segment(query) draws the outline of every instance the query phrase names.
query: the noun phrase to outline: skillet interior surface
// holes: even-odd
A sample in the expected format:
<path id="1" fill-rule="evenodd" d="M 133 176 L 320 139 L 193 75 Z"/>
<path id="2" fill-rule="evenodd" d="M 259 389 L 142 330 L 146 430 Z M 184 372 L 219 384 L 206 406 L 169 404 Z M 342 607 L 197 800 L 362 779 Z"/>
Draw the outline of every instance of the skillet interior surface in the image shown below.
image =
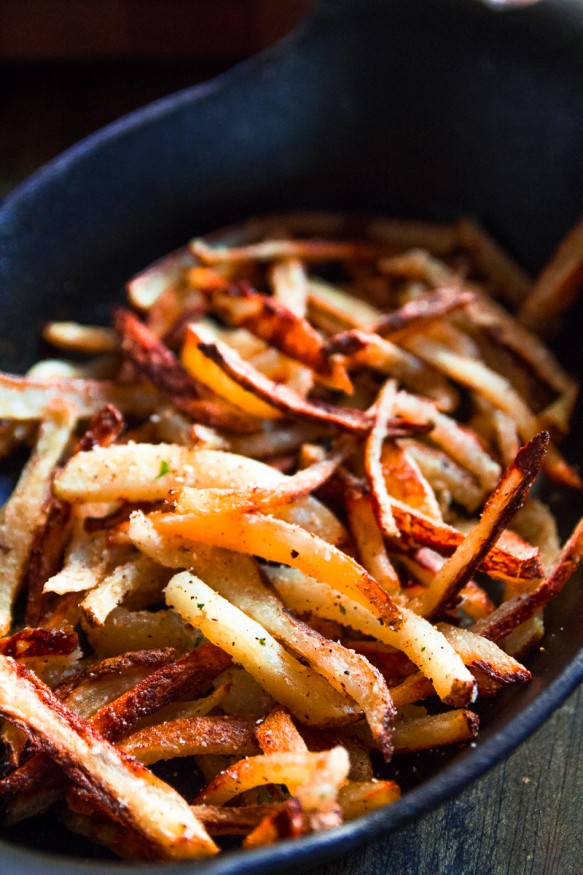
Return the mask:
<path id="1" fill-rule="evenodd" d="M 0 366 L 20 373 L 38 357 L 39 329 L 48 318 L 106 319 L 124 280 L 139 268 L 198 233 L 262 212 L 312 208 L 343 209 L 412 217 L 447 218 L 472 213 L 526 266 L 536 271 L 580 212 L 583 187 L 583 6 L 573 0 L 549 0 L 527 10 L 496 14 L 469 0 L 322 0 L 299 29 L 273 49 L 211 82 L 156 103 L 99 132 L 37 173 L 5 202 L 0 213 Z M 483 728 L 477 748 L 420 763 L 421 784 L 392 807 L 335 831 L 295 843 L 203 864 L 169 867 L 163 871 L 234 873 L 298 869 L 344 853 L 438 804 L 508 753 L 562 701 L 582 676 L 580 616 L 583 608 L 581 586 L 572 584 L 549 610 L 545 650 L 527 661 L 536 679 L 529 686 L 506 694 L 496 709 L 483 708 Z M 67 848 L 63 836 L 40 828 L 38 854 L 2 842 L 3 859 L 12 872 L 56 872 L 133 871 L 129 865 L 52 859 L 45 850 Z M 568 367 L 578 371 L 578 315 L 574 314 L 559 351 Z M 564 532 L 583 509 L 580 497 L 555 497 Z M 581 445 L 581 422 L 565 452 L 576 463 Z M 84 854 L 71 840 L 70 851 Z M 141 865 L 142 873 L 161 870 Z"/>

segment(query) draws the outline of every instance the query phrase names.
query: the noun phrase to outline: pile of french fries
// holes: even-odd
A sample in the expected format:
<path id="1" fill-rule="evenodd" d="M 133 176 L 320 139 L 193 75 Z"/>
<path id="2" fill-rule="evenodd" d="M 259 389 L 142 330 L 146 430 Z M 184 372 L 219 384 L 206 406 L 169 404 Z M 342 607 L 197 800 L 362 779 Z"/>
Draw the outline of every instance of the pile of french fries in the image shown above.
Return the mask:
<path id="1" fill-rule="evenodd" d="M 583 520 L 562 546 L 549 507 L 529 492 L 540 471 L 557 484 L 581 490 L 582 480 L 558 449 L 574 407 L 578 387 L 539 338 L 572 302 L 583 262 L 583 225 L 573 230 L 536 283 L 475 223 L 431 224 L 320 214 L 293 214 L 255 220 L 196 241 L 151 266 L 128 283 L 128 305 L 114 313 L 113 328 L 51 322 L 43 338 L 73 358 L 43 359 L 24 377 L 0 375 L 0 452 L 4 457 L 26 444 L 31 454 L 0 516 L 0 707 L 4 762 L 0 791 L 7 825 L 51 809 L 69 828 L 129 859 L 166 860 L 216 855 L 222 836 L 240 836 L 245 849 L 334 827 L 399 799 L 390 758 L 398 754 L 472 742 L 479 728 L 472 703 L 532 677 L 522 658 L 544 636 L 543 608 L 562 589 L 583 558 Z M 182 760 L 183 796 L 149 767 L 166 760 Z"/>

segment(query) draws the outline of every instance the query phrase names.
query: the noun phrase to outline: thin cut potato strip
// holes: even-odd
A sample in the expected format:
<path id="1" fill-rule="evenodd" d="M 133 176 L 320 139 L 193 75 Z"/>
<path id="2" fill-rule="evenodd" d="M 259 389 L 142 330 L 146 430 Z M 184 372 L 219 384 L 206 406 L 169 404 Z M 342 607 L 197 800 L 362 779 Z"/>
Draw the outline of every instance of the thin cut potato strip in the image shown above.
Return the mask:
<path id="1" fill-rule="evenodd" d="M 247 756 L 258 752 L 254 734 L 254 720 L 229 717 L 186 717 L 173 720 L 138 731 L 124 739 L 120 744 L 121 749 L 146 765 L 163 760 L 196 755 L 221 754 Z"/>
<path id="2" fill-rule="evenodd" d="M 391 733 L 395 712 L 384 679 L 364 657 L 337 643 L 325 638 L 309 626 L 286 612 L 282 603 L 263 583 L 253 560 L 225 551 L 214 550 L 211 556 L 198 554 L 193 561 L 193 567 L 217 592 L 259 623 L 276 638 L 306 660 L 314 670 L 324 677 L 339 694 L 352 698 L 362 709 L 366 716 L 373 735 L 386 760 L 392 755 Z"/>
<path id="3" fill-rule="evenodd" d="M 270 580 L 288 607 L 297 612 L 313 612 L 320 616 L 349 626 L 403 651 L 433 683 L 438 694 L 446 703 L 454 705 L 465 705 L 475 697 L 475 681 L 459 657 L 438 630 L 423 618 L 408 609 L 402 609 L 402 624 L 396 632 L 384 624 L 380 624 L 370 611 L 336 591 L 332 593 L 316 581 L 307 579 L 296 571 L 281 568 L 267 570 Z"/>
<path id="4" fill-rule="evenodd" d="M 402 753 L 432 748 L 450 744 L 472 741 L 478 732 L 479 720 L 475 712 L 463 709 L 432 716 L 417 718 L 410 718 L 397 721 L 395 732 L 395 748 L 397 752 Z"/>
<path id="5" fill-rule="evenodd" d="M 0 374 L 0 416 L 9 420 L 22 421 L 42 419 L 48 406 L 55 401 L 66 398 L 68 403 L 75 407 L 79 418 L 89 418 L 109 403 L 123 412 L 139 415 L 148 415 L 154 411 L 159 402 L 157 393 L 145 384 L 123 384 L 105 380 L 77 379 L 70 379 L 43 381 Z"/>
<path id="6" fill-rule="evenodd" d="M 96 796 L 113 815 L 143 836 L 145 856 L 160 859 L 186 859 L 212 855 L 218 850 L 179 794 L 132 760 L 124 755 L 70 711 L 31 674 L 20 668 L 9 657 L 0 657 L 0 712 L 32 734 L 36 741 L 58 762 L 71 778 Z"/>
<path id="7" fill-rule="evenodd" d="M 202 631 L 205 636 L 227 652 L 242 665 L 279 701 L 287 707 L 303 721 L 317 725 L 327 725 L 354 720 L 354 709 L 346 698 L 334 693 L 330 685 L 288 653 L 264 628 L 215 592 L 201 580 L 187 571 L 173 576 L 166 589 L 166 601 L 186 619 Z"/>
<path id="8" fill-rule="evenodd" d="M 115 333 L 112 329 L 100 326 L 86 326 L 71 322 L 53 322 L 47 324 L 43 331 L 43 338 L 53 345 L 70 351 L 94 354 L 116 351 L 118 345 Z"/>
<path id="9" fill-rule="evenodd" d="M 283 384 L 279 384 L 270 380 L 224 345 L 213 343 L 199 342 L 197 348 L 208 363 L 217 365 L 230 379 L 249 392 L 288 415 L 314 422 L 333 425 L 354 434 L 366 434 L 372 425 L 365 412 L 355 409 L 336 407 L 325 402 L 305 399 Z"/>
<path id="10" fill-rule="evenodd" d="M 188 486 L 199 489 L 278 488 L 287 482 L 287 478 L 275 469 L 257 460 L 226 452 L 183 447 L 172 444 L 128 444 L 94 449 L 90 452 L 75 454 L 55 479 L 54 491 L 58 498 L 72 502 L 106 502 L 119 500 L 153 502 L 165 499 L 171 489 Z M 309 523 L 310 529 L 332 543 L 341 543 L 345 537 L 344 528 L 334 515 L 311 495 L 278 512 L 283 518 L 301 525 Z"/>
<path id="11" fill-rule="evenodd" d="M 549 434 L 543 431 L 540 435 L 520 450 L 514 461 L 504 473 L 498 485 L 486 503 L 481 519 L 466 536 L 464 540 L 449 559 L 439 570 L 422 596 L 422 613 L 428 616 L 449 605 L 477 569 L 482 559 L 510 520 L 516 509 L 522 505 L 543 462 L 545 451 L 549 441 Z"/>
<path id="12" fill-rule="evenodd" d="M 0 634 L 6 634 L 11 626 L 13 604 L 21 585 L 37 528 L 43 524 L 46 512 L 45 504 L 50 494 L 50 481 L 54 470 L 69 441 L 76 418 L 76 409 L 68 404 L 54 404 L 47 413 L 47 417 L 42 424 L 35 449 L 23 471 L 14 492 L 0 511 L 0 541 L 4 555 L 0 593 Z"/>
<path id="13" fill-rule="evenodd" d="M 289 714 L 282 708 L 278 706 L 271 711 L 255 730 L 256 737 L 263 753 L 286 752 L 304 752 L 308 749 L 302 737 L 293 723 Z"/>
<path id="14" fill-rule="evenodd" d="M 370 575 L 351 557 L 299 526 L 262 514 L 219 513 L 210 515 L 191 512 L 187 514 L 150 514 L 149 518 L 159 533 L 182 535 L 192 540 L 261 557 L 270 561 L 287 563 L 318 579 L 338 587 L 356 601 L 364 605 L 381 621 L 391 626 L 399 626 L 400 614 L 398 608 Z"/>
<path id="15" fill-rule="evenodd" d="M 321 752 L 304 752 L 267 754 L 242 760 L 219 775 L 198 794 L 194 804 L 211 804 L 222 805 L 246 790 L 266 784 L 284 783 L 292 795 L 296 796 L 305 808 L 323 808 L 330 800 L 330 795 L 334 798 L 347 777 L 349 766 L 348 755 L 343 747 L 336 747 L 329 751 Z M 325 783 L 327 792 L 320 793 Z"/>
<path id="16" fill-rule="evenodd" d="M 519 321 L 528 328 L 542 335 L 550 334 L 557 320 L 574 301 L 583 281 L 583 220 L 580 220 L 568 233 L 560 243 L 553 257 L 539 276 L 529 294 L 522 303 L 518 316 Z"/>
<path id="17" fill-rule="evenodd" d="M 381 461 L 383 445 L 386 435 L 389 420 L 393 412 L 396 393 L 396 381 L 389 380 L 379 394 L 376 407 L 374 424 L 366 441 L 364 454 L 365 462 L 365 468 L 371 494 L 380 527 L 387 536 L 398 536 L 398 531 L 390 504 Z"/>

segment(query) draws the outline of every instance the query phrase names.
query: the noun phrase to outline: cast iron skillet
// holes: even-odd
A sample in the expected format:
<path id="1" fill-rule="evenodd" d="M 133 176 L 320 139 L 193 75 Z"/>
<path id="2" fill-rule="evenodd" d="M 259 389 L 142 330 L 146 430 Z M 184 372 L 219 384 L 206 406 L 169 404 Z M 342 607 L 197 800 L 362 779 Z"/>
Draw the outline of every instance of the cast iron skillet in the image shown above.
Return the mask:
<path id="1" fill-rule="evenodd" d="M 207 84 L 187 90 L 138 111 L 94 135 L 33 176 L 6 201 L 0 212 L 0 366 L 19 373 L 37 357 L 38 329 L 47 318 L 104 319 L 125 277 L 193 235 L 265 211 L 299 208 L 353 209 L 390 215 L 437 218 L 473 213 L 526 265 L 536 271 L 583 207 L 583 5 L 575 0 L 548 0 L 525 10 L 496 14 L 469 0 L 320 0 L 300 29 L 270 51 Z M 528 661 L 536 679 L 529 686 L 506 694 L 498 711 L 485 708 L 479 745 L 429 765 L 420 759 L 421 783 L 395 805 L 335 831 L 293 843 L 201 864 L 170 865 L 165 872 L 256 873 L 298 869 L 337 857 L 439 804 L 505 756 L 555 709 L 583 677 L 580 648 L 583 595 L 579 584 L 572 584 L 548 611 L 545 650 Z M 50 874 L 134 871 L 129 865 L 65 859 L 48 853 L 76 849 L 75 840 L 48 831 L 41 821 L 22 830 L 44 850 L 25 850 L 8 841 L 0 843 L 3 871 Z M 561 348 L 567 365 L 577 369 L 577 319 L 574 315 Z M 581 508 L 581 500 L 571 496 L 555 500 L 565 531 Z M 581 438 L 576 436 L 565 452 L 575 462 Z M 161 870 L 141 865 L 143 875 Z"/>

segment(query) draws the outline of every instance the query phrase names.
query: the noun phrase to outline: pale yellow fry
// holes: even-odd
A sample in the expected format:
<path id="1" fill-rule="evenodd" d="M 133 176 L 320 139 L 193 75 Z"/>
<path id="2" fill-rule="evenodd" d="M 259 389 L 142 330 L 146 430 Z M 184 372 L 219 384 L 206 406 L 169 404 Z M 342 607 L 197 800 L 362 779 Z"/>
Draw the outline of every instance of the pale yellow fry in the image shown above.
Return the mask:
<path id="1" fill-rule="evenodd" d="M 181 356 L 182 364 L 189 374 L 201 382 L 223 399 L 248 413 L 261 419 L 281 419 L 281 413 L 273 407 L 240 386 L 226 374 L 223 369 L 198 350 L 198 344 L 202 342 L 214 342 L 220 350 L 224 345 L 222 341 L 211 337 L 205 327 L 191 324 L 188 328 Z M 234 348 L 230 348 L 231 355 L 239 355 Z"/>
<path id="2" fill-rule="evenodd" d="M 318 725 L 326 725 L 343 723 L 354 719 L 354 710 L 346 698 L 335 693 L 331 686 L 316 673 L 301 664 L 282 647 L 261 625 L 223 598 L 193 574 L 183 571 L 172 578 L 165 590 L 167 603 L 204 634 L 206 638 L 227 652 L 255 678 L 273 697 L 303 721 Z"/>
<path id="3" fill-rule="evenodd" d="M 370 780 L 372 781 L 348 781 L 340 789 L 338 795 L 338 802 L 342 810 L 343 820 L 352 820 L 385 806 L 393 803 L 400 798 L 400 790 L 397 784 L 393 781 L 384 780 L 380 781 Z"/>
<path id="4" fill-rule="evenodd" d="M 37 443 L 29 460 L 23 470 L 14 491 L 0 512 L 0 541 L 3 557 L 2 579 L 0 585 L 0 634 L 6 634 L 11 626 L 12 606 L 20 588 L 37 528 L 44 521 L 45 513 L 43 507 L 50 493 L 51 475 L 70 439 L 76 420 L 76 408 L 64 403 L 60 403 L 49 409 L 40 429 Z"/>
<path id="5" fill-rule="evenodd" d="M 81 604 L 81 609 L 90 625 L 100 625 L 104 623 L 110 613 L 128 596 L 137 591 L 143 586 L 148 586 L 151 590 L 153 581 L 159 583 L 160 591 L 166 580 L 166 576 L 158 566 L 146 557 L 138 556 L 129 562 L 119 565 L 100 583 L 86 595 Z"/>
<path id="6" fill-rule="evenodd" d="M 145 416 L 153 412 L 159 404 L 159 397 L 156 391 L 145 384 L 119 384 L 107 380 L 71 379 L 40 381 L 0 374 L 0 418 L 15 420 L 29 420 L 42 419 L 49 404 L 64 398 L 75 407 L 79 418 L 88 418 L 108 404 L 115 406 L 122 412 Z"/>
<path id="7" fill-rule="evenodd" d="M 43 328 L 43 339 L 53 345 L 69 351 L 94 354 L 117 351 L 119 345 L 116 333 L 113 329 L 100 326 L 84 325 L 74 322 L 50 322 Z"/>
<path id="8" fill-rule="evenodd" d="M 91 533 L 85 532 L 83 516 L 76 520 L 71 538 L 67 547 L 62 569 L 46 581 L 43 588 L 43 593 L 54 593 L 61 595 L 89 590 L 99 585 L 103 580 L 110 557 L 106 545 L 106 533 L 101 531 Z"/>
<path id="9" fill-rule="evenodd" d="M 159 501 L 166 498 L 170 489 L 186 486 L 197 488 L 240 489 L 258 487 L 278 487 L 286 481 L 286 476 L 267 464 L 232 453 L 183 447 L 172 444 L 128 444 L 96 448 L 88 452 L 75 454 L 55 479 L 54 490 L 57 497 L 76 503 L 89 501 L 106 502 L 119 500 L 134 501 Z M 307 497 L 277 511 L 282 518 L 306 527 L 332 543 L 341 543 L 347 536 L 340 522 L 323 504 L 312 497 Z"/>
<path id="10" fill-rule="evenodd" d="M 305 317 L 307 308 L 308 280 L 303 264 L 299 259 L 285 259 L 274 264 L 270 275 L 274 298 L 282 304 L 295 315 L 301 318 Z"/>
<path id="11" fill-rule="evenodd" d="M 439 631 L 426 620 L 408 609 L 402 608 L 403 623 L 397 631 L 393 631 L 386 625 L 381 625 L 370 611 L 336 591 L 332 592 L 317 581 L 306 577 L 294 569 L 266 568 L 265 572 L 281 597 L 291 610 L 297 613 L 312 612 L 319 616 L 356 629 L 404 652 L 432 682 L 439 697 L 448 704 L 457 705 L 467 704 L 475 698 L 476 690 L 475 680 L 459 656 Z"/>
<path id="12" fill-rule="evenodd" d="M 267 784 L 285 784 L 291 794 L 299 798 L 303 808 L 314 810 L 322 809 L 322 802 L 329 803 L 334 800 L 340 787 L 346 779 L 349 768 L 348 754 L 344 748 L 337 747 L 325 752 L 286 753 L 281 752 L 252 757 L 240 761 L 219 774 L 196 798 L 196 804 L 208 804 L 223 805 L 244 791 Z"/>
<path id="13" fill-rule="evenodd" d="M 256 563 L 247 557 L 227 551 L 216 550 L 212 556 L 197 555 L 193 564 L 195 571 L 221 595 L 266 629 L 276 638 L 307 661 L 313 669 L 326 679 L 339 694 L 350 697 L 363 709 L 376 741 L 387 757 L 391 754 L 390 737 L 390 726 L 394 711 L 386 684 L 381 674 L 361 655 L 317 633 L 306 624 L 290 616 L 279 599 L 263 584 Z"/>

